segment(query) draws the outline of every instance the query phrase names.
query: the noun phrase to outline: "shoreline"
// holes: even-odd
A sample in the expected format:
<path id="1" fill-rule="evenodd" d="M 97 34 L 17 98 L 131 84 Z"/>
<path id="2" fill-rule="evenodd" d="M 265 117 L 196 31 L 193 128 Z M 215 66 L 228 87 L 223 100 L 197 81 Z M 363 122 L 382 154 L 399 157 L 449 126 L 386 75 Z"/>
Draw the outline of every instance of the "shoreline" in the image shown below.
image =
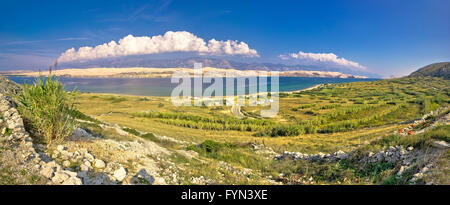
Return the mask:
<path id="1" fill-rule="evenodd" d="M 11 76 L 32 77 L 53 75 L 56 76 L 72 78 L 145 78 L 171 78 L 173 73 L 181 71 L 185 72 L 192 76 L 195 69 L 189 68 L 158 68 L 136 67 L 132 67 L 128 68 L 103 68 L 67 69 L 54 70 L 50 73 L 47 71 L 36 72 L 38 71 L 8 71 L 0 72 L 0 75 Z M 330 78 L 336 78 L 347 79 L 351 78 L 358 79 L 367 79 L 368 77 L 332 71 L 321 71 L 299 70 L 292 70 L 288 71 L 278 71 L 280 77 L 307 77 Z M 202 74 L 209 72 L 213 73 L 212 77 L 226 77 L 227 74 L 231 74 L 235 77 L 245 77 L 254 76 L 261 72 L 269 72 L 264 74 L 265 75 L 270 76 L 270 72 L 262 70 L 246 70 L 228 69 L 209 67 L 201 68 Z"/>
<path id="2" fill-rule="evenodd" d="M 285 93 L 289 94 L 301 92 L 311 90 L 324 86 L 326 84 L 320 83 L 322 84 L 319 84 L 303 89 L 292 91 L 288 91 L 278 92 L 281 93 Z M 328 84 L 330 84 L 329 82 Z"/>
<path id="3" fill-rule="evenodd" d="M 137 95 L 121 93 L 113 93 L 95 92 L 80 92 L 79 90 L 79 93 L 86 94 L 90 94 L 109 95 L 127 96 L 134 97 L 145 97 L 164 98 L 169 98 L 172 96 L 160 96 L 142 95 Z M 299 93 L 305 91 L 312 90 L 320 87 L 326 84 L 318 84 L 307 88 L 293 91 L 280 91 L 277 93 L 286 93 L 290 94 L 295 93 Z M 246 94 L 243 96 L 255 95 L 255 94 L 259 95 L 265 93 L 269 93 L 267 92 L 257 92 L 259 93 L 250 94 Z M 232 95 L 235 97 L 242 96 L 240 95 Z M 230 97 L 228 96 L 217 96 L 220 97 Z M 193 98 L 193 96 L 189 96 L 192 98 Z"/>

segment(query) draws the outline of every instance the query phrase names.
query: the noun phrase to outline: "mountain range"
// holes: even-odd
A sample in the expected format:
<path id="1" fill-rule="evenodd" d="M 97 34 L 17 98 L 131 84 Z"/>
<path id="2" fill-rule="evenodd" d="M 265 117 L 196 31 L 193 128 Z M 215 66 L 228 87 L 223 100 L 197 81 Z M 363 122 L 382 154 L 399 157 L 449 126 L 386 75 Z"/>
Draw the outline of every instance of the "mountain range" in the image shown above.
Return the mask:
<path id="1" fill-rule="evenodd" d="M 313 65 L 290 65 L 278 63 L 247 62 L 242 62 L 233 60 L 201 57 L 196 57 L 172 59 L 160 59 L 144 58 L 140 56 L 131 57 L 121 58 L 121 57 L 110 59 L 99 59 L 81 62 L 82 61 L 64 63 L 60 64 L 60 68 L 97 68 L 101 67 L 108 68 L 119 68 L 140 67 L 163 68 L 193 68 L 194 63 L 202 63 L 202 67 L 209 67 L 225 69 L 248 70 L 282 71 L 295 71 L 299 70 L 308 71 L 326 71 L 339 72 L 344 74 L 348 74 L 379 78 L 379 75 L 362 70 L 358 70 L 346 68 L 332 67 L 328 67 Z"/>

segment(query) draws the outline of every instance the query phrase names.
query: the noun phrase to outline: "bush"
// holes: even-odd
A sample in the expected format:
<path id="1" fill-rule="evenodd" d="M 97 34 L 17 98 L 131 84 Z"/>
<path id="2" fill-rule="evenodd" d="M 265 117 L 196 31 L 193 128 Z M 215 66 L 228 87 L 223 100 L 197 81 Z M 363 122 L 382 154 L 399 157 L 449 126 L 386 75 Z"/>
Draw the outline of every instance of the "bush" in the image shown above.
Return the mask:
<path id="1" fill-rule="evenodd" d="M 304 127 L 299 126 L 287 125 L 280 125 L 282 126 L 273 127 L 269 129 L 255 133 L 254 136 L 259 137 L 268 136 L 272 137 L 276 137 L 281 136 L 281 137 L 292 136 L 297 136 L 305 133 Z"/>
<path id="2" fill-rule="evenodd" d="M 77 110 L 74 110 L 71 112 L 71 116 L 77 119 L 88 121 L 98 124 L 102 124 L 101 123 L 100 121 L 85 114 Z"/>
<path id="3" fill-rule="evenodd" d="M 105 99 L 112 102 L 110 103 L 119 103 L 125 101 L 127 101 L 127 99 L 123 97 L 118 97 L 112 96 Z"/>
<path id="4" fill-rule="evenodd" d="M 215 153 L 219 151 L 221 149 L 222 145 L 221 143 L 211 140 L 205 140 L 201 145 L 200 143 L 200 148 L 201 148 L 208 153 Z"/>
<path id="5" fill-rule="evenodd" d="M 23 90 L 19 97 L 20 104 L 19 109 L 25 120 L 26 125 L 30 127 L 36 136 L 44 139 L 49 146 L 53 142 L 60 142 L 72 134 L 74 126 L 74 119 L 72 115 L 74 104 L 74 99 L 76 96 L 76 91 L 68 93 L 64 89 L 63 85 L 55 78 L 49 76 L 46 81 L 42 77 L 38 77 L 36 81 L 33 85 L 24 85 Z"/>
<path id="6" fill-rule="evenodd" d="M 214 156 L 220 151 L 224 149 L 230 149 L 235 147 L 237 146 L 233 144 L 228 142 L 222 143 L 211 140 L 205 140 L 205 141 L 198 145 L 191 145 L 187 147 L 187 150 L 192 150 L 198 152 L 198 153 L 207 155 Z"/>
<path id="7" fill-rule="evenodd" d="M 127 132 L 136 136 L 141 136 L 139 132 L 137 130 L 130 128 L 123 128 L 123 130 Z"/>

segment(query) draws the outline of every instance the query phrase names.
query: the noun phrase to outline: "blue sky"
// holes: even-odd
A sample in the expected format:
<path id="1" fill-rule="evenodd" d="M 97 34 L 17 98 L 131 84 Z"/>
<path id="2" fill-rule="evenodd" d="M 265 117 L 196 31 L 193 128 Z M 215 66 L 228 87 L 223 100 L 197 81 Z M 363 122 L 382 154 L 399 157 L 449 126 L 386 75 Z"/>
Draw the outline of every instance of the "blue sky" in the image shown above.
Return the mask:
<path id="1" fill-rule="evenodd" d="M 420 67 L 435 62 L 450 60 L 450 0 L 404 1 L 360 1 L 231 1 L 170 1 L 166 0 L 144 1 L 119 1 L 115 0 L 103 1 L 33 1 L 8 0 L 0 2 L 0 70 L 45 68 L 67 50 L 73 47 L 76 52 L 79 47 L 86 46 L 93 47 L 113 40 L 117 42 L 129 34 L 135 37 L 163 35 L 168 31 L 186 31 L 205 41 L 207 45 L 211 38 L 223 43 L 229 40 L 245 43 L 250 50 L 257 52 L 258 57 L 243 56 L 242 60 L 246 61 L 298 63 L 303 61 L 325 63 L 331 59 L 332 63 L 357 63 L 360 67 L 383 76 L 400 75 L 407 74 Z M 235 51 L 233 55 L 247 55 Z M 221 56 L 228 55 L 222 48 Z M 331 53 L 336 56 L 323 55 Z"/>

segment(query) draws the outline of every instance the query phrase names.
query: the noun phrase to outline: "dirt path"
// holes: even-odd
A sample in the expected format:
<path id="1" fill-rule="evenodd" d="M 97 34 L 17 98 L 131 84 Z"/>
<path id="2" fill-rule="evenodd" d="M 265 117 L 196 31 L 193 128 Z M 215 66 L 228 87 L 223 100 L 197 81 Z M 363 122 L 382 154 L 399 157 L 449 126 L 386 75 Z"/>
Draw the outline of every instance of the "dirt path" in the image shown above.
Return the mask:
<path id="1" fill-rule="evenodd" d="M 240 118 L 244 118 L 245 117 L 241 112 L 241 110 L 240 112 L 241 106 L 239 105 L 233 105 L 231 109 L 231 112 L 235 115 Z"/>

